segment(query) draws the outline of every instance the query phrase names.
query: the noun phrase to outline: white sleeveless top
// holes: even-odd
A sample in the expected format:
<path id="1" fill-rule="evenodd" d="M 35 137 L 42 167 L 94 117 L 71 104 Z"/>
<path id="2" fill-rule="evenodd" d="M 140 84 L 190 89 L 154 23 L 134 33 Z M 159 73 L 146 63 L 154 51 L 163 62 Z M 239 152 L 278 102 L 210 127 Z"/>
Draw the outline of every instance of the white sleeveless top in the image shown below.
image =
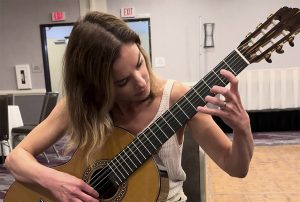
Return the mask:
<path id="1" fill-rule="evenodd" d="M 180 198 L 186 198 L 183 192 L 182 185 L 186 178 L 186 175 L 183 169 L 181 164 L 182 150 L 182 145 L 179 145 L 176 133 L 170 139 L 165 142 L 159 150 L 157 154 L 153 156 L 159 168 L 159 169 L 167 171 L 169 179 L 169 188 L 168 201 L 172 201 L 175 195 L 184 195 Z M 168 109 L 169 109 L 170 97 L 171 91 L 173 86 L 174 80 L 168 80 L 165 85 L 164 90 L 159 108 L 157 113 L 154 118 L 149 125 Z"/>

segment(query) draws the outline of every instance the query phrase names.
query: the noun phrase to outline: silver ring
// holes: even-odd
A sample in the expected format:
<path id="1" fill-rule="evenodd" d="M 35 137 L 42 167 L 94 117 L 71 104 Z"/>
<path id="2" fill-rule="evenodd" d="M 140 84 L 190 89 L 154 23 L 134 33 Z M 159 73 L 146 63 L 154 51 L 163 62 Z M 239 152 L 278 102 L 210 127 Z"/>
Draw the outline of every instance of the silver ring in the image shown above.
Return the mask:
<path id="1" fill-rule="evenodd" d="M 225 109 L 227 104 L 226 101 L 224 101 L 223 106 L 220 107 L 221 110 L 224 110 Z"/>

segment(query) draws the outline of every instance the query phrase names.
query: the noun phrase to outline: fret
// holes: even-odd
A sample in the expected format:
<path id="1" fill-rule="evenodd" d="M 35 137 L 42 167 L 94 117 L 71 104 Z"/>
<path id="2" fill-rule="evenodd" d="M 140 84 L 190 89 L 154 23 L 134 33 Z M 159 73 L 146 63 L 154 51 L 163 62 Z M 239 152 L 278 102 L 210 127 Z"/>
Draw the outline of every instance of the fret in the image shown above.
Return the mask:
<path id="1" fill-rule="evenodd" d="M 175 132 L 177 131 L 175 130 L 174 129 L 175 126 L 171 124 L 170 118 L 172 117 L 170 115 L 169 117 L 168 111 L 165 111 L 156 122 L 156 123 L 163 132 L 167 140 L 168 139 L 174 134 L 174 130 Z M 165 121 L 168 120 L 168 122 Z M 170 126 L 172 125 L 172 127 Z M 169 122 L 170 121 L 170 124 Z"/>
<path id="2" fill-rule="evenodd" d="M 188 100 L 186 96 L 183 97 L 187 100 L 194 110 L 196 110 L 196 109 L 190 101 L 189 98 Z"/>
<path id="3" fill-rule="evenodd" d="M 119 160 L 117 160 L 117 158 L 116 158 L 116 161 L 117 161 L 121 167 L 126 172 L 127 176 L 130 175 L 127 173 L 127 171 L 119 161 Z M 120 157 L 120 155 L 117 156 Z M 124 162 L 124 161 L 123 161 Z M 126 162 L 125 163 L 126 163 Z M 121 173 L 122 174 L 122 173 Z M 123 176 L 123 175 L 122 175 Z M 124 178 L 125 178 L 125 177 Z"/>
<path id="4" fill-rule="evenodd" d="M 176 117 L 176 115 L 179 119 L 180 117 L 180 111 L 174 111 L 174 109 L 172 113 L 169 108 L 167 111 L 166 110 L 163 116 L 165 120 L 166 121 L 171 124 L 169 126 L 174 130 L 172 131 L 176 132 L 176 128 L 180 128 L 182 125 L 182 124 Z"/>
<path id="5" fill-rule="evenodd" d="M 235 55 L 234 57 L 238 59 L 235 60 L 230 62 L 229 60 L 228 63 L 228 64 L 235 69 L 235 73 L 238 74 L 247 66 L 248 66 L 248 63 L 240 56 L 241 55 L 237 53 L 239 52 L 233 51 L 234 56 Z M 237 61 L 239 62 L 236 62 Z"/>
<path id="6" fill-rule="evenodd" d="M 235 49 L 235 52 L 237 52 L 241 58 L 245 61 L 248 66 L 250 63 L 241 53 L 238 49 Z"/>
<path id="7" fill-rule="evenodd" d="M 187 119 L 183 121 L 185 122 L 193 116 L 196 112 L 196 110 L 195 110 L 193 105 L 189 105 L 191 104 L 187 101 L 188 97 L 189 97 L 193 96 L 192 91 L 190 91 L 177 102 L 180 107 L 184 112 L 187 116 Z"/>
<path id="8" fill-rule="evenodd" d="M 183 111 L 185 110 L 181 110 L 183 109 L 176 103 L 174 104 L 179 107 L 179 108 L 188 119 L 190 117 Z"/>
<path id="9" fill-rule="evenodd" d="M 149 141 L 147 142 L 151 142 L 150 143 L 155 150 L 157 150 L 157 149 L 153 144 L 148 138 L 147 135 L 144 134 L 144 137 Z M 156 139 L 161 143 L 159 144 L 163 144 L 161 142 L 151 130 L 150 128 L 150 132 L 152 132 L 152 133 Z"/>
<path id="10" fill-rule="evenodd" d="M 119 169 L 119 167 L 114 164 L 114 161 L 111 161 L 111 162 L 114 166 L 117 171 L 121 174 L 124 179 L 125 179 L 124 175 L 122 173 Z M 118 160 L 117 159 L 116 157 L 115 161 L 116 161 L 120 164 Z"/>
<path id="11" fill-rule="evenodd" d="M 194 90 L 195 93 L 196 91 L 196 93 L 203 102 L 206 103 L 206 101 L 201 97 L 203 96 L 200 96 L 194 87 L 190 89 Z"/>
<path id="12" fill-rule="evenodd" d="M 203 82 L 209 89 L 210 91 L 211 88 L 206 82 L 203 78 L 202 80 Z"/>
<path id="13" fill-rule="evenodd" d="M 187 94 L 186 98 L 190 100 L 188 101 L 193 104 L 193 106 L 197 107 L 199 106 L 203 106 L 206 102 L 201 99 L 198 95 L 194 93 Z M 191 113 L 194 114 L 194 112 L 198 111 L 196 110 L 198 109 L 194 108 L 193 112 L 191 108 Z"/>
<path id="14" fill-rule="evenodd" d="M 107 165 L 110 169 L 115 175 L 119 180 L 121 183 L 122 181 L 119 177 L 114 170 L 114 169 L 111 168 L 110 164 Z M 119 185 L 118 182 L 117 184 Z M 112 161 L 111 160 L 111 162 L 112 162 Z"/>
<path id="15" fill-rule="evenodd" d="M 173 117 L 177 122 L 177 124 L 178 122 L 181 127 L 182 125 L 180 122 L 173 114 L 169 109 L 168 111 Z"/>
<path id="16" fill-rule="evenodd" d="M 151 153 L 143 143 L 139 138 L 138 136 L 137 139 L 143 146 L 148 152 L 151 156 Z"/>
<path id="17" fill-rule="evenodd" d="M 223 81 L 213 69 L 212 71 L 218 78 L 223 84 L 225 87 L 227 84 L 223 82 Z"/>
<path id="18" fill-rule="evenodd" d="M 128 159 L 130 159 L 130 160 L 135 167 L 136 169 L 137 167 L 133 161 L 128 155 L 126 151 L 124 151 L 124 152 Z M 128 147 L 128 146 L 127 145 L 127 147 Z"/>
<path id="19" fill-rule="evenodd" d="M 207 88 L 205 84 L 202 83 L 202 79 L 200 84 L 199 82 L 199 85 L 194 86 L 195 91 L 200 93 L 197 94 L 200 94 L 200 98 L 202 101 L 203 102 L 202 105 L 203 107 L 206 103 L 206 101 L 204 99 L 206 96 L 210 94 L 210 89 Z"/>
<path id="20" fill-rule="evenodd" d="M 174 130 L 165 119 L 162 115 L 162 118 L 169 127 L 173 132 L 173 133 L 177 132 L 175 131 Z"/>
<path id="21" fill-rule="evenodd" d="M 163 144 L 160 140 L 155 134 L 152 130 L 150 126 L 149 128 L 150 132 L 154 135 L 155 138 L 159 141 L 161 145 Z M 153 146 L 154 146 L 154 145 L 153 144 Z"/>
<path id="22" fill-rule="evenodd" d="M 139 157 L 138 159 L 134 152 L 132 152 L 132 151 L 129 146 L 128 148 L 130 151 L 138 161 L 141 165 L 140 159 L 139 161 Z"/>
<path id="23" fill-rule="evenodd" d="M 225 63 L 225 64 L 231 71 L 236 77 L 237 75 L 237 73 L 230 67 L 231 66 L 227 64 L 225 60 L 222 61 Z"/>
<path id="24" fill-rule="evenodd" d="M 147 159 L 139 149 L 138 146 L 137 148 L 134 141 L 132 142 L 133 146 L 138 150 L 136 151 L 140 151 L 138 152 L 144 157 L 142 158 Z"/>
<path id="25" fill-rule="evenodd" d="M 165 133 L 155 121 L 154 123 L 158 128 L 164 135 L 167 139 L 169 138 Z"/>
<path id="26" fill-rule="evenodd" d="M 221 80 L 223 79 L 219 79 L 221 77 L 216 77 L 213 71 L 213 70 L 209 73 L 208 78 L 209 82 L 210 80 L 210 85 L 213 86 L 217 85 L 218 86 L 223 86 L 223 83 L 227 83 L 226 82 L 226 78 L 224 78 L 225 81 Z"/>
<path id="27" fill-rule="evenodd" d="M 133 171 L 131 168 L 122 156 L 121 154 L 120 157 L 123 161 L 124 163 L 125 161 L 125 163 L 132 173 Z M 130 175 L 127 173 L 126 171 L 127 175 Z"/>

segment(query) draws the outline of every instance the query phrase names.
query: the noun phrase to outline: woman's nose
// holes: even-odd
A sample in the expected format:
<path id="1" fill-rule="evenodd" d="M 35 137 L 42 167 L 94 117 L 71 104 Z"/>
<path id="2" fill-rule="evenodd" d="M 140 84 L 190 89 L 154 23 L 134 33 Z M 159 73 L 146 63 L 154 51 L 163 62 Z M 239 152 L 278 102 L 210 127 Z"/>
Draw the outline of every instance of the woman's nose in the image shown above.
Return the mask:
<path id="1" fill-rule="evenodd" d="M 145 80 L 140 72 L 137 71 L 135 74 L 135 85 L 137 88 L 144 87 L 146 83 Z"/>

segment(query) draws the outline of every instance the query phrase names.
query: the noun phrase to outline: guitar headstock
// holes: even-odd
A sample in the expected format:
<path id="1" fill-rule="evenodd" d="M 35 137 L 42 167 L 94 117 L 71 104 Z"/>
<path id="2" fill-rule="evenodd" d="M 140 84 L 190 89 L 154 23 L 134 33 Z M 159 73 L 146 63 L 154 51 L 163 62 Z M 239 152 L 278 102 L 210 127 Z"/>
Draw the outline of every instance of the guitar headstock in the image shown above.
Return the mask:
<path id="1" fill-rule="evenodd" d="M 294 38 L 300 31 L 300 12 L 298 8 L 292 8 L 284 7 L 279 9 L 276 13 L 269 16 L 267 20 L 259 25 L 254 32 L 250 33 L 246 36 L 246 39 L 242 41 L 238 47 L 238 49 L 243 55 L 250 63 L 257 62 L 263 59 L 270 63 L 272 62 L 271 58 L 271 54 L 275 51 L 280 54 L 284 52 L 283 50 L 283 46 L 287 41 L 290 46 L 294 47 Z"/>

